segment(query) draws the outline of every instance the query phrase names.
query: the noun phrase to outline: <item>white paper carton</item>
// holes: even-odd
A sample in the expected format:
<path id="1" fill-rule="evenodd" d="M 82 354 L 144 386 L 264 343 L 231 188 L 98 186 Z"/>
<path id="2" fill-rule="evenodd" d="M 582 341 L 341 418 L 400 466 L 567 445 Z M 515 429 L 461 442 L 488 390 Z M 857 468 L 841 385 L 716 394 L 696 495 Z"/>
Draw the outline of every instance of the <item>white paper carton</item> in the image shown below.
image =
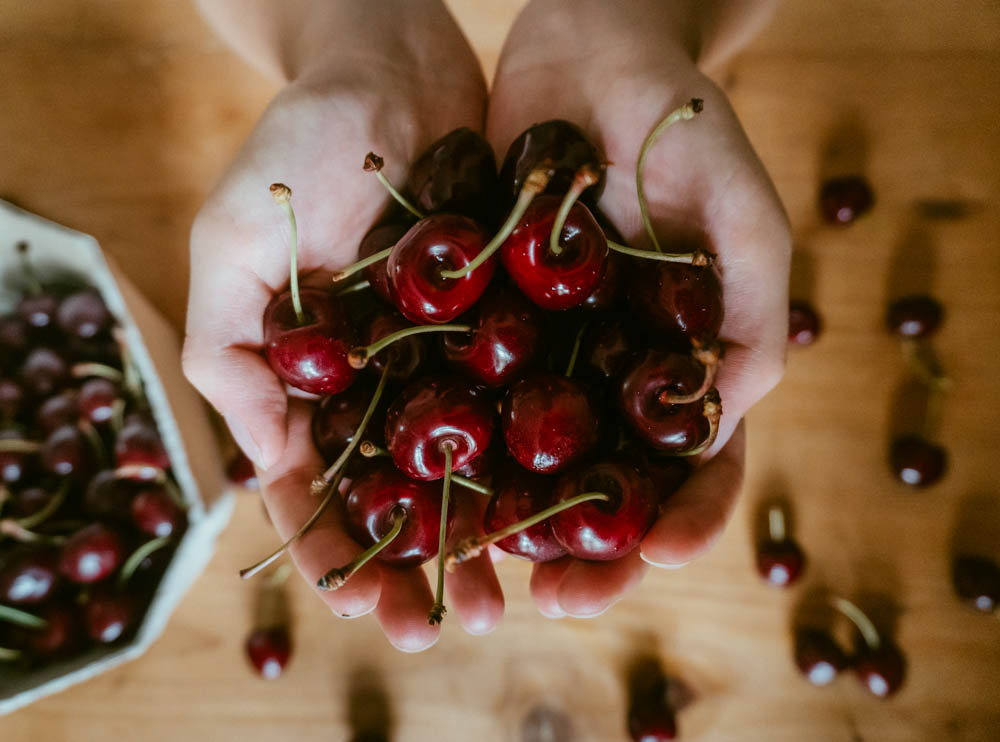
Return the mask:
<path id="1" fill-rule="evenodd" d="M 0 716 L 141 655 L 164 630 L 171 612 L 211 558 L 217 536 L 230 517 L 235 497 L 224 479 L 222 458 L 202 400 L 182 375 L 179 337 L 102 251 L 93 237 L 62 227 L 0 200 L 0 276 L 19 270 L 15 244 L 20 241 L 29 242 L 32 262 L 42 277 L 70 273 L 97 288 L 125 332 L 130 353 L 141 374 L 146 393 L 172 465 L 172 471 L 188 505 L 189 524 L 133 640 L 107 648 L 95 648 L 81 656 L 47 666 L 27 676 L 7 671 L 0 664 Z M 0 288 L 0 311 L 8 311 L 16 295 Z"/>

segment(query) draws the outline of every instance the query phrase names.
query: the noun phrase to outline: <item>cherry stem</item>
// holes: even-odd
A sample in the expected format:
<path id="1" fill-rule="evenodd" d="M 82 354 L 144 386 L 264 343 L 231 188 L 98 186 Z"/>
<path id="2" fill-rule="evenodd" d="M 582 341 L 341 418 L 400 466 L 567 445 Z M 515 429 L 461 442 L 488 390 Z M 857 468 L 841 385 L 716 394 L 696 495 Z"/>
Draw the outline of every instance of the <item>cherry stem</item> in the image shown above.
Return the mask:
<path id="1" fill-rule="evenodd" d="M 334 282 L 338 282 L 369 266 L 379 262 L 388 258 L 392 251 L 393 247 L 389 247 L 375 253 L 352 264 L 338 271 L 334 272 L 332 279 Z"/>
<path id="2" fill-rule="evenodd" d="M 692 349 L 692 356 L 695 360 L 703 365 L 705 371 L 703 381 L 699 388 L 690 394 L 682 395 L 674 394 L 668 389 L 663 390 L 658 396 L 658 400 L 662 405 L 679 404 L 687 404 L 695 402 L 702 398 L 712 387 L 715 381 L 719 364 L 720 346 L 714 342 L 704 347 L 697 347 Z"/>
<path id="3" fill-rule="evenodd" d="M 24 527 L 17 521 L 11 518 L 0 519 L 0 536 L 8 536 L 22 543 L 36 543 L 56 545 L 61 545 L 67 540 L 63 537 L 40 534 Z"/>
<path id="4" fill-rule="evenodd" d="M 551 254 L 557 256 L 561 254 L 563 250 L 559 243 L 563 228 L 572 208 L 575 204 L 585 189 L 599 182 L 599 174 L 589 165 L 584 165 L 576 173 L 569 189 L 565 195 L 555 218 L 550 235 L 549 247 Z"/>
<path id="5" fill-rule="evenodd" d="M 348 363 L 355 369 L 363 369 L 372 357 L 390 345 L 405 338 L 426 333 L 441 332 L 472 332 L 472 326 L 459 324 L 443 324 L 439 325 L 418 325 L 401 329 L 385 336 L 367 346 L 354 347 L 348 354 Z"/>
<path id="6" fill-rule="evenodd" d="M 583 336 L 589 325 L 589 320 L 582 323 L 577 332 L 574 343 L 565 373 L 565 378 L 571 378 L 573 374 L 579 353 Z"/>
<path id="7" fill-rule="evenodd" d="M 22 267 L 22 271 L 27 287 L 27 293 L 36 296 L 43 292 L 43 285 L 29 257 L 29 246 L 27 242 L 22 241 L 17 243 L 16 247 Z"/>
<path id="8" fill-rule="evenodd" d="M 457 544 L 446 557 L 446 565 L 449 572 L 453 571 L 455 566 L 478 556 L 489 546 L 497 542 L 542 522 L 556 514 L 575 506 L 586 502 L 598 500 L 606 502 L 610 500 L 609 496 L 602 492 L 588 492 L 577 495 L 555 504 L 525 519 L 488 534 L 477 537 L 465 539 Z"/>
<path id="9" fill-rule="evenodd" d="M 330 591 L 336 590 L 343 586 L 357 571 L 384 549 L 399 535 L 407 519 L 406 509 L 396 507 L 393 512 L 393 519 L 391 528 L 382 538 L 342 567 L 331 569 L 318 580 L 317 585 L 321 590 Z"/>
<path id="10" fill-rule="evenodd" d="M 0 452 L 8 452 L 29 454 L 37 452 L 41 447 L 39 443 L 23 439 L 4 438 L 0 440 Z"/>
<path id="11" fill-rule="evenodd" d="M 128 464 L 118 467 L 114 470 L 115 478 L 152 482 L 159 484 L 164 484 L 167 480 L 166 472 L 162 469 L 142 464 Z"/>
<path id="12" fill-rule="evenodd" d="M 428 619 L 429 625 L 439 625 L 447 611 L 443 601 L 446 535 L 447 537 L 448 508 L 450 497 L 450 486 L 452 475 L 452 460 L 455 444 L 449 440 L 445 440 L 440 445 L 445 461 L 445 465 L 442 495 L 442 506 L 439 534 L 439 546 L 437 556 L 437 583 L 435 601 L 429 613 Z"/>
<path id="13" fill-rule="evenodd" d="M 710 265 L 714 259 L 712 255 L 701 248 L 685 253 L 665 253 L 639 249 L 620 244 L 611 240 L 607 240 L 609 249 L 624 254 L 634 257 L 665 262 L 685 263 L 700 267 Z"/>
<path id="14" fill-rule="evenodd" d="M 93 425 L 85 419 L 80 419 L 77 424 L 77 427 L 87 440 L 93 453 L 100 463 L 102 469 L 106 468 L 110 463 L 108 452 L 100 435 Z"/>
<path id="15" fill-rule="evenodd" d="M 31 515 L 21 518 L 16 521 L 17 525 L 25 529 L 33 529 L 45 522 L 48 518 L 56 512 L 63 503 L 70 488 L 69 480 L 63 480 L 60 484 L 59 488 L 42 509 Z"/>
<path id="16" fill-rule="evenodd" d="M 8 502 L 11 501 L 12 497 L 11 491 L 4 485 L 0 483 L 0 515 Z"/>
<path id="17" fill-rule="evenodd" d="M 704 442 L 703 442 L 691 450 L 669 454 L 676 457 L 687 457 L 701 454 L 711 446 L 716 440 L 719 428 L 719 422 L 722 412 L 721 399 L 716 389 L 712 389 L 704 396 L 703 409 L 703 414 L 709 423 L 709 434 Z"/>
<path id="18" fill-rule="evenodd" d="M 26 628 L 35 629 L 43 629 L 48 626 L 48 622 L 44 619 L 27 612 L 16 609 L 6 605 L 0 604 L 0 620 Z"/>
<path id="19" fill-rule="evenodd" d="M 703 99 L 694 98 L 672 112 L 658 124 L 646 138 L 640 150 L 636 171 L 636 187 L 639 206 L 645 228 L 656 252 L 663 252 L 656 237 L 648 211 L 648 205 L 643 186 L 643 175 L 646 158 L 650 149 L 664 131 L 678 121 L 691 119 L 703 110 Z"/>
<path id="20" fill-rule="evenodd" d="M 786 537 L 786 523 L 785 514 L 782 508 L 778 506 L 772 506 L 768 511 L 768 528 L 771 541 L 778 543 L 785 541 Z"/>
<path id="21" fill-rule="evenodd" d="M 173 540 L 168 536 L 151 539 L 143 543 L 131 553 L 124 563 L 120 571 L 117 581 L 117 586 L 119 590 L 123 589 L 134 574 L 142 562 L 153 553 L 167 546 Z"/>
<path id="22" fill-rule="evenodd" d="M 92 377 L 98 377 L 106 379 L 120 385 L 123 380 L 123 373 L 114 367 L 98 363 L 76 363 L 71 368 L 71 377 L 78 379 Z"/>
<path id="23" fill-rule="evenodd" d="M 126 403 L 124 399 L 118 398 L 112 404 L 112 415 L 109 422 L 111 429 L 114 435 L 116 439 L 124 425 L 124 415 L 126 407 Z"/>
<path id="24" fill-rule="evenodd" d="M 902 342 L 905 360 L 913 372 L 926 384 L 931 388 L 943 391 L 949 389 L 952 383 L 951 379 L 946 376 L 940 364 L 927 343 L 919 339 L 907 339 Z"/>
<path id="25" fill-rule="evenodd" d="M 419 220 L 425 218 L 425 215 L 408 201 L 389 181 L 382 172 L 384 164 L 384 159 L 373 152 L 369 152 L 366 156 L 363 167 L 366 172 L 374 172 L 378 180 L 386 189 L 392 197 L 396 201 L 415 217 Z"/>
<path id="26" fill-rule="evenodd" d="M 361 280 L 336 291 L 334 295 L 341 296 L 361 291 L 370 288 L 370 282 L 366 280 Z"/>
<path id="27" fill-rule="evenodd" d="M 542 166 L 530 172 L 525 181 L 520 191 L 513 209 L 501 228 L 479 254 L 464 267 L 453 270 L 443 270 L 440 274 L 444 279 L 459 279 L 464 277 L 487 261 L 502 245 L 513 231 L 535 197 L 546 189 L 551 178 L 552 172 L 551 167 L 547 163 Z"/>
<path id="28" fill-rule="evenodd" d="M 832 599 L 832 606 L 849 619 L 857 628 L 865 642 L 872 651 L 878 650 L 882 643 L 878 632 L 871 620 L 857 605 L 845 599 L 837 597 Z"/>
<path id="29" fill-rule="evenodd" d="M 290 293 L 297 322 L 300 326 L 306 324 L 306 318 L 301 305 L 298 278 L 298 243 L 297 224 L 294 211 L 290 203 L 292 192 L 289 187 L 281 183 L 275 183 L 270 186 L 270 191 L 274 200 L 285 212 L 289 222 L 290 230 Z"/>
<path id="30" fill-rule="evenodd" d="M 123 372 L 123 387 L 128 391 L 131 396 L 138 398 L 142 397 L 142 388 L 141 379 L 128 346 L 126 332 L 120 327 L 116 327 L 112 332 L 113 337 L 120 350 Z"/>
<path id="31" fill-rule="evenodd" d="M 494 492 L 491 488 L 467 477 L 452 473 L 451 478 L 453 483 L 488 496 L 492 496 Z M 378 446 L 370 440 L 361 441 L 358 451 L 364 458 L 387 457 L 391 455 L 388 450 Z"/>
<path id="32" fill-rule="evenodd" d="M 17 661 L 22 655 L 22 651 L 4 647 L 0 647 L 0 662 L 8 662 Z"/>

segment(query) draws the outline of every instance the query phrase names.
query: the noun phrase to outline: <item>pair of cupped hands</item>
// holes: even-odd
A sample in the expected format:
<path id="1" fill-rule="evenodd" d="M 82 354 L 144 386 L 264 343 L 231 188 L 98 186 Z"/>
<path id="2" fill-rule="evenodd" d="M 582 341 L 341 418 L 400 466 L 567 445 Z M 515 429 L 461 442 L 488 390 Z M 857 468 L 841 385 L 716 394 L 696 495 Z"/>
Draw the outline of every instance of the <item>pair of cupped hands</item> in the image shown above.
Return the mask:
<path id="1" fill-rule="evenodd" d="M 539 611 L 547 617 L 592 617 L 601 614 L 638 584 L 649 567 L 678 567 L 706 552 L 719 537 L 740 491 L 745 451 L 744 415 L 781 377 L 786 344 L 789 231 L 781 203 L 722 91 L 703 74 L 666 27 L 657 27 L 655 14 L 634 18 L 604 2 L 581 14 L 547 14 L 536 2 L 527 6 L 506 40 L 490 95 L 474 53 L 443 5 L 423 2 L 413 17 L 365 23 L 312 57 L 290 58 L 283 70 L 289 82 L 273 101 L 196 219 L 191 236 L 192 270 L 184 365 L 189 378 L 224 417 L 238 443 L 258 466 L 263 498 L 280 539 L 288 538 L 317 508 L 309 483 L 324 466 L 309 434 L 313 402 L 290 397 L 262 356 L 262 314 L 271 297 L 288 287 L 288 225 L 267 189 L 276 180 L 292 187 L 300 235 L 299 269 L 303 283 L 328 286 L 332 272 L 356 260 L 358 244 L 386 205 L 386 193 L 362 165 L 369 150 L 383 156 L 387 178 L 401 184 L 410 164 L 433 140 L 462 125 L 484 133 L 500 159 L 513 138 L 533 123 L 560 117 L 578 123 L 601 148 L 610 164 L 600 207 L 633 246 L 645 246 L 635 187 L 635 166 L 642 140 L 668 112 L 694 96 L 704 100 L 704 113 L 669 129 L 648 156 L 644 184 L 661 244 L 695 232 L 717 253 L 726 311 L 721 336 L 727 347 L 717 384 L 725 407 L 718 439 L 687 483 L 665 503 L 658 520 L 635 552 L 615 562 L 586 562 L 567 557 L 533 566 L 529 589 Z M 403 651 L 418 651 L 435 644 L 441 628 L 427 623 L 433 592 L 422 568 L 388 568 L 373 559 L 336 592 L 316 592 L 335 614 L 347 618 L 373 613 L 389 641 Z M 448 616 L 473 634 L 487 634 L 501 621 L 505 602 L 490 553 L 484 553 L 446 576 Z M 349 562 L 362 548 L 346 533 L 343 514 L 336 504 L 289 550 L 299 572 L 312 587 L 328 569 Z M 481 532 L 484 497 L 459 489 L 453 541 Z M 260 543 L 261 556 L 273 545 Z"/>

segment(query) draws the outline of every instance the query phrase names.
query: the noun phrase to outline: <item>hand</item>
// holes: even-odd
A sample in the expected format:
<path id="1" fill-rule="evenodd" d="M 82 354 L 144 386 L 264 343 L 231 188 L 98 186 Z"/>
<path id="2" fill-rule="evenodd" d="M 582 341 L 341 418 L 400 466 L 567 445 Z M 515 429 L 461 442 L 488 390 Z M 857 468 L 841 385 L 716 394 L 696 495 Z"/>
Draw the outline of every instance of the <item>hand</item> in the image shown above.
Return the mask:
<path id="1" fill-rule="evenodd" d="M 264 500 L 281 540 L 291 535 L 317 508 L 308 485 L 323 466 L 309 433 L 313 403 L 289 397 L 262 355 L 262 316 L 269 299 L 289 285 L 288 228 L 284 214 L 274 203 L 267 187 L 278 180 L 291 187 L 300 236 L 299 271 L 303 283 L 330 286 L 330 273 L 355 260 L 359 243 L 386 204 L 386 194 L 373 176 L 361 170 L 366 152 L 374 151 L 385 157 L 387 178 L 401 183 L 411 160 L 434 140 L 460 125 L 482 130 L 486 90 L 476 59 L 445 7 L 436 0 L 380 0 L 378 9 L 347 3 L 296 2 L 281 10 L 282 29 L 295 21 L 288 14 L 301 11 L 302 33 L 290 32 L 294 50 L 278 50 L 260 66 L 283 69 L 292 80 L 272 102 L 249 139 L 197 217 L 191 235 L 191 283 L 183 367 L 190 380 L 224 416 L 238 443 L 258 466 Z M 439 629 L 428 625 L 427 614 L 434 599 L 423 570 L 382 568 L 374 559 L 337 592 L 321 592 L 321 597 L 338 616 L 353 617 L 373 611 L 391 644 L 415 652 L 435 643 Z M 488 556 L 448 577 L 449 610 L 472 634 L 491 631 L 503 613 L 503 598 Z M 330 568 L 345 564 L 362 549 L 347 536 L 338 500 L 290 551 L 297 567 L 311 586 Z M 471 534 L 483 519 L 474 502 L 459 491 L 455 538 Z M 238 14 L 272 8 L 259 3 L 206 8 L 206 14 L 235 11 L 225 22 L 230 37 Z M 255 43 L 229 39 L 245 51 Z M 307 39 L 318 38 L 319 47 L 311 51 Z M 252 28 L 273 26 L 247 21 Z"/>
<path id="2" fill-rule="evenodd" d="M 742 420 L 747 411 L 779 381 L 783 371 L 787 332 L 790 232 L 781 204 L 724 94 L 698 70 L 684 47 L 691 44 L 691 25 L 677 23 L 673 5 L 653 0 L 611 4 L 596 0 L 534 0 L 518 19 L 504 47 L 493 88 L 487 122 L 488 137 L 499 154 L 530 124 L 559 117 L 580 124 L 601 147 L 611 163 L 599 208 L 613 220 L 630 245 L 647 245 L 635 190 L 635 165 L 644 138 L 669 112 L 694 97 L 704 99 L 704 112 L 667 130 L 647 157 L 644 185 L 658 239 L 668 252 L 671 239 L 697 231 L 717 254 L 726 314 L 720 334 L 727 350 L 717 383 L 724 409 L 718 438 L 688 482 L 666 502 L 661 515 L 636 552 L 617 562 L 595 563 L 566 558 L 535 566 L 530 586 L 539 610 L 547 616 L 598 616 L 638 583 L 649 565 L 679 566 L 706 552 L 720 535 L 737 498 L 742 481 L 745 440 Z"/>

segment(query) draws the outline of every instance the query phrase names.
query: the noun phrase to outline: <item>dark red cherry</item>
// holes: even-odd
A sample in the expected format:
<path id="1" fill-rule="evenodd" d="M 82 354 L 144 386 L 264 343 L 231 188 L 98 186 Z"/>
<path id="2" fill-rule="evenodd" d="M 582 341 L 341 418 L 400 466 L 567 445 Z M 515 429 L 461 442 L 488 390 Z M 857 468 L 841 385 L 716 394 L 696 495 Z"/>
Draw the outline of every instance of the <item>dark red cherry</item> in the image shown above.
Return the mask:
<path id="1" fill-rule="evenodd" d="M 136 600 L 129 594 L 114 592 L 108 589 L 96 589 L 82 610 L 85 630 L 92 641 L 103 644 L 109 644 L 118 640 L 134 626 L 138 613 Z"/>
<path id="2" fill-rule="evenodd" d="M 424 563 L 437 554 L 441 516 L 441 493 L 439 485 L 410 479 L 389 463 L 380 461 L 354 480 L 345 501 L 345 511 L 349 528 L 354 538 L 364 547 L 370 546 L 390 533 L 396 513 L 405 513 L 406 519 L 398 535 L 376 557 L 382 561 L 397 566 L 410 566 Z M 449 531 L 453 516 L 449 508 Z"/>
<path id="3" fill-rule="evenodd" d="M 631 705 L 628 716 L 630 739 L 634 742 L 663 742 L 676 739 L 676 724 L 674 714 L 665 701 L 651 702 Z"/>
<path id="4" fill-rule="evenodd" d="M 130 479 L 118 477 L 114 470 L 105 470 L 97 473 L 88 484 L 84 496 L 84 507 L 87 513 L 93 516 L 123 519 L 128 516 L 131 500 L 138 488 L 137 483 Z"/>
<path id="5" fill-rule="evenodd" d="M 249 636 L 246 642 L 246 652 L 249 659 L 256 672 L 261 676 L 268 679 L 277 678 L 284 670 L 290 658 L 291 650 L 291 640 L 287 627 L 282 626 L 254 630 Z"/>
<path id="6" fill-rule="evenodd" d="M 384 349 L 369 358 L 367 365 L 377 375 L 381 375 L 388 360 L 392 361 L 388 379 L 396 381 L 406 381 L 414 377 L 427 363 L 430 354 L 428 339 L 422 335 L 412 335 L 396 341 Z M 364 346 L 370 345 L 393 333 L 414 326 L 399 313 L 388 309 L 380 309 L 366 318 L 359 333 L 360 344 Z"/>
<path id="7" fill-rule="evenodd" d="M 478 479 L 491 476 L 507 455 L 501 436 L 493 435 L 490 444 L 484 452 L 469 461 L 463 466 L 455 469 L 454 473 L 473 479 Z"/>
<path id="8" fill-rule="evenodd" d="M 776 587 L 787 587 L 797 581 L 804 569 L 805 559 L 803 552 L 796 542 L 787 538 L 781 541 L 765 540 L 758 545 L 756 560 L 757 571 L 764 580 Z"/>
<path id="9" fill-rule="evenodd" d="M 55 603 L 43 607 L 35 613 L 47 623 L 46 628 L 25 630 L 25 638 L 29 649 L 35 654 L 42 657 L 51 657 L 70 653 L 79 646 L 82 633 L 78 611 L 74 605 Z"/>
<path id="10" fill-rule="evenodd" d="M 269 365 L 282 381 L 295 388 L 317 395 L 337 394 L 347 388 L 354 380 L 356 372 L 347 362 L 347 354 L 354 345 L 354 336 L 346 314 L 339 300 L 329 292 L 321 289 L 306 287 L 299 290 L 306 323 L 300 326 L 295 313 L 290 292 L 284 292 L 275 296 L 265 310 L 263 321 L 264 344 Z"/>
<path id="11" fill-rule="evenodd" d="M 691 475 L 693 468 L 688 459 L 684 457 L 664 456 L 658 456 L 654 453 L 647 451 L 641 456 L 639 466 L 641 471 L 652 480 L 658 500 L 661 504 L 684 484 Z"/>
<path id="12" fill-rule="evenodd" d="M 69 381 L 69 367 L 61 355 L 55 351 L 48 348 L 41 347 L 31 350 L 21 367 L 20 376 L 23 385 L 37 395 L 43 397 L 48 396 Z"/>
<path id="13" fill-rule="evenodd" d="M 628 298 L 633 310 L 669 342 L 676 343 L 693 342 L 704 345 L 717 337 L 724 317 L 721 286 L 718 276 L 712 267 L 639 259 L 633 262 Z M 679 252 L 691 249 L 681 246 Z"/>
<path id="14" fill-rule="evenodd" d="M 17 313 L 33 328 L 47 328 L 53 324 L 59 305 L 59 299 L 52 294 L 44 293 L 26 296 L 17 304 Z"/>
<path id="15" fill-rule="evenodd" d="M 416 207 L 425 213 L 446 212 L 458 213 L 472 218 L 481 223 L 490 224 L 495 220 L 498 195 L 498 179 L 496 163 L 492 147 L 481 135 L 465 127 L 454 130 L 432 144 L 411 166 L 405 187 Z"/>
<path id="16" fill-rule="evenodd" d="M 490 387 L 504 386 L 518 376 L 535 360 L 543 342 L 543 317 L 538 310 L 515 291 L 503 288 L 495 288 L 487 291 L 477 304 L 468 322 L 474 329 L 469 333 L 444 333 L 441 339 L 444 356 L 451 364 L 476 381 Z"/>
<path id="17" fill-rule="evenodd" d="M 33 454 L 17 450 L 4 450 L 0 447 L 0 482 L 7 484 L 16 484 L 22 480 L 31 468 Z M 0 441 L 7 440 L 23 440 L 23 436 L 15 430 L 0 430 Z"/>
<path id="18" fill-rule="evenodd" d="M 583 197 L 588 204 L 595 205 L 604 189 L 603 156 L 582 130 L 574 124 L 563 120 L 551 120 L 533 125 L 512 142 L 505 156 L 500 173 L 500 185 L 503 198 L 513 203 L 530 173 L 544 163 L 549 163 L 554 173 L 545 192 L 555 194 L 561 194 L 567 192 L 578 170 L 587 165 L 601 174 L 599 182 L 584 192 Z"/>
<path id="19" fill-rule="evenodd" d="M 26 517 L 39 512 L 48 506 L 55 494 L 51 491 L 37 487 L 29 487 L 14 494 L 14 507 L 18 517 Z"/>
<path id="20" fill-rule="evenodd" d="M 60 558 L 60 572 L 74 583 L 90 583 L 97 582 L 106 578 L 119 568 L 124 558 L 124 548 L 122 540 L 117 531 L 101 523 L 94 523 L 79 530 L 72 535 L 63 546 Z"/>
<path id="21" fill-rule="evenodd" d="M 337 458 L 352 439 L 368 407 L 373 391 L 370 385 L 362 381 L 340 394 L 325 398 L 313 413 L 312 424 L 312 435 L 314 443 L 325 460 L 332 462 Z M 368 430 L 376 430 L 371 425 Z"/>
<path id="22" fill-rule="evenodd" d="M 70 295 L 61 302 L 56 313 L 56 319 L 59 326 L 65 333 L 84 339 L 91 339 L 108 328 L 112 322 L 112 317 L 98 291 L 94 289 L 86 289 Z"/>
<path id="23" fill-rule="evenodd" d="M 134 467 L 149 470 L 141 474 L 141 478 L 154 478 L 158 472 L 169 469 L 170 461 L 160 436 L 153 422 L 142 415 L 130 415 L 126 420 L 115 443 L 115 459 L 118 467 Z"/>
<path id="24" fill-rule="evenodd" d="M 994 613 L 1000 605 L 1000 566 L 995 562 L 984 557 L 967 555 L 957 557 L 952 566 L 952 583 L 958 597 L 968 605 L 984 613 Z"/>
<path id="25" fill-rule="evenodd" d="M 452 466 L 453 472 L 488 449 L 493 432 L 494 415 L 485 393 L 481 390 L 462 380 L 448 377 L 430 377 L 416 380 L 403 390 L 390 407 L 386 418 L 386 442 L 396 466 L 411 478 L 423 480 L 435 480 L 443 477 L 445 469 L 445 446 L 452 445 Z"/>
<path id="26" fill-rule="evenodd" d="M 358 258 L 363 259 L 393 246 L 409 231 L 409 225 L 395 224 L 389 224 L 375 227 L 366 234 L 359 247 Z M 388 276 L 386 259 L 373 264 L 363 269 L 363 274 L 378 297 L 390 305 L 394 304 L 392 289 Z"/>
<path id="27" fill-rule="evenodd" d="M 440 274 L 444 270 L 458 270 L 468 265 L 486 246 L 483 232 L 477 224 L 469 218 L 453 214 L 434 214 L 418 222 L 397 242 L 388 259 L 387 268 L 396 306 L 411 321 L 420 324 L 437 324 L 449 322 L 473 306 L 488 286 L 495 269 L 495 257 L 491 256 L 484 264 L 460 278 L 445 278 Z"/>
<path id="28" fill-rule="evenodd" d="M 620 316 L 612 316 L 602 318 L 587 328 L 581 341 L 580 358 L 578 364 L 581 374 L 599 381 L 609 381 L 619 375 L 626 362 L 632 358 L 632 351 L 636 344 L 629 331 L 629 320 Z"/>
<path id="29" fill-rule="evenodd" d="M 5 353 L 20 353 L 27 349 L 29 341 L 28 325 L 23 318 L 14 314 L 0 315 L 0 349 Z"/>
<path id="30" fill-rule="evenodd" d="M 80 417 L 79 394 L 76 389 L 66 389 L 48 398 L 41 406 L 36 414 L 36 422 L 43 432 L 47 435 L 64 426 L 76 424 Z"/>
<path id="31" fill-rule="evenodd" d="M 155 537 L 165 537 L 179 532 L 184 526 L 186 522 L 186 513 L 167 492 L 165 488 L 157 486 L 140 490 L 132 499 L 130 509 L 132 520 L 138 530 L 143 533 Z"/>
<path id="32" fill-rule="evenodd" d="M 887 324 L 891 333 L 903 338 L 924 338 L 933 335 L 939 327 L 943 319 L 944 313 L 942 305 L 930 296 L 916 295 L 902 298 L 895 301 L 890 305 L 887 318 Z"/>
<path id="33" fill-rule="evenodd" d="M 947 453 L 944 448 L 917 435 L 902 435 L 893 440 L 890 451 L 890 462 L 893 472 L 902 483 L 915 487 L 928 486 L 937 482 L 947 470 Z"/>
<path id="34" fill-rule="evenodd" d="M 504 436 L 509 453 L 525 468 L 540 474 L 552 474 L 563 470 L 581 459 L 598 441 L 600 410 L 587 387 L 579 381 L 552 373 L 535 373 L 510 387 L 504 399 L 501 414 Z"/>
<path id="35" fill-rule="evenodd" d="M 550 518 L 553 534 L 571 556 L 587 560 L 606 561 L 621 558 L 636 548 L 654 522 L 659 506 L 652 481 L 641 475 L 636 467 L 619 458 L 602 462 L 562 475 L 557 484 L 554 499 L 558 502 L 587 492 L 602 492 L 610 498 L 607 502 L 599 501 L 586 502 L 558 513 Z"/>
<path id="36" fill-rule="evenodd" d="M 624 292 L 625 274 L 625 259 L 620 253 L 609 251 L 606 260 L 604 272 L 596 288 L 584 300 L 580 306 L 587 309 L 597 311 L 607 311 L 613 309 L 618 303 Z"/>
<path id="37" fill-rule="evenodd" d="M 867 180 L 861 175 L 837 177 L 829 179 L 822 184 L 820 194 L 820 208 L 823 218 L 829 223 L 839 225 L 847 225 L 871 209 L 874 202 L 873 192 Z"/>
<path id="38" fill-rule="evenodd" d="M 501 480 L 487 506 L 484 516 L 484 532 L 491 533 L 523 520 L 554 504 L 554 479 L 528 472 L 516 465 L 507 465 L 501 475 Z M 564 555 L 567 551 L 554 537 L 549 519 L 498 541 L 494 544 L 504 551 L 534 562 L 550 561 Z"/>
<path id="39" fill-rule="evenodd" d="M 880 698 L 887 698 L 895 694 L 903 684 L 906 668 L 906 662 L 899 649 L 893 644 L 883 640 L 876 650 L 864 644 L 860 645 L 854 659 L 854 670 L 862 685 L 871 693 Z"/>
<path id="40" fill-rule="evenodd" d="M 238 449 L 228 462 L 226 469 L 227 478 L 233 484 L 252 490 L 259 488 L 259 483 L 255 467 L 253 463 L 242 451 Z"/>
<path id="41" fill-rule="evenodd" d="M 115 413 L 116 405 L 124 401 L 122 394 L 118 386 L 106 378 L 90 378 L 82 385 L 79 392 L 79 410 L 92 424 L 100 424 L 109 421 Z"/>
<path id="42" fill-rule="evenodd" d="M 791 345 L 804 346 L 811 345 L 820 335 L 822 328 L 822 323 L 819 316 L 808 302 L 792 300 L 790 304 L 789 317 L 788 340 Z"/>
<path id="43" fill-rule="evenodd" d="M 52 595 L 60 580 L 58 569 L 58 552 L 50 549 L 41 549 L 16 554 L 6 561 L 0 569 L 0 602 L 15 605 L 30 605 L 40 603 L 46 600 Z"/>
<path id="44" fill-rule="evenodd" d="M 20 410 L 24 396 L 22 385 L 12 379 L 0 378 L 0 421 L 7 420 L 11 420 L 16 417 Z"/>
<path id="45" fill-rule="evenodd" d="M 554 254 L 550 248 L 550 236 L 562 199 L 558 196 L 539 196 L 534 199 L 500 249 L 501 260 L 512 280 L 531 301 L 544 309 L 559 310 L 571 308 L 582 304 L 597 288 L 604 274 L 608 253 L 607 239 L 589 210 L 579 201 L 572 206 L 559 238 L 560 254 Z"/>
<path id="46" fill-rule="evenodd" d="M 96 453 L 93 449 L 93 445 L 79 428 L 74 425 L 68 425 L 56 429 L 47 437 L 40 450 L 39 454 L 43 467 L 50 472 L 59 476 L 70 476 L 79 477 L 87 475 L 96 468 L 95 463 Z"/>
<path id="47" fill-rule="evenodd" d="M 794 658 L 797 667 L 810 683 L 817 686 L 829 685 L 849 664 L 848 658 L 840 647 L 828 633 L 817 629 L 801 629 L 796 632 Z"/>

